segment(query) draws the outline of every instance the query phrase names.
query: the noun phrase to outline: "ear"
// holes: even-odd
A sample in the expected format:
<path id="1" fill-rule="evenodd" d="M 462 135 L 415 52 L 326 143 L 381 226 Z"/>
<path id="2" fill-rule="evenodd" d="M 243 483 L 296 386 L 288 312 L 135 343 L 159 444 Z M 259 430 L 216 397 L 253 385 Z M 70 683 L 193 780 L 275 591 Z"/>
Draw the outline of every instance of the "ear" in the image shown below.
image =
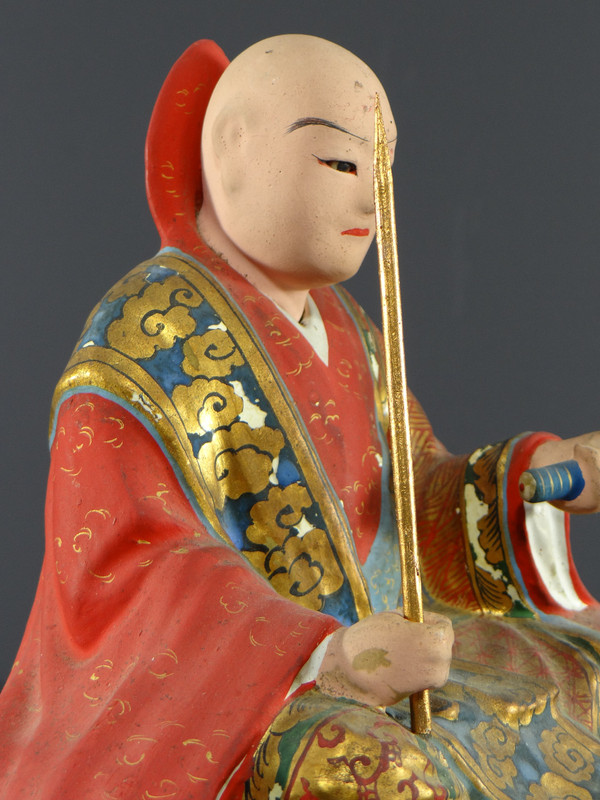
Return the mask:
<path id="1" fill-rule="evenodd" d="M 246 173 L 246 158 L 249 135 L 248 126 L 240 110 L 224 107 L 215 120 L 212 131 L 211 142 L 215 163 L 220 179 L 221 187 L 226 196 L 239 191 L 245 179 Z"/>

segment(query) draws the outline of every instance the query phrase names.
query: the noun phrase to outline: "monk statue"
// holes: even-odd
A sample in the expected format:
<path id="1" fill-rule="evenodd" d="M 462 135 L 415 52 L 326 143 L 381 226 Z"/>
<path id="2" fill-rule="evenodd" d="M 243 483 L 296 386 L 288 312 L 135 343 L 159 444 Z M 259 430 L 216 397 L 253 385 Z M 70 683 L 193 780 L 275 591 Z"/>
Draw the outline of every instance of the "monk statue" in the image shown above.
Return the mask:
<path id="1" fill-rule="evenodd" d="M 380 333 L 339 283 L 356 273 L 374 236 L 374 107 L 378 94 L 391 155 L 396 145 L 396 126 L 384 89 L 372 71 L 348 50 L 314 37 L 287 34 L 258 42 L 229 63 L 214 42 L 198 41 L 176 62 L 158 98 L 147 137 L 147 187 L 163 249 L 117 282 L 92 312 L 54 395 L 50 428 L 51 462 L 46 511 L 46 553 L 34 606 L 14 667 L 0 700 L 0 794 L 6 798 L 229 800 L 366 800 L 476 798 L 535 800 L 600 798 L 600 609 L 578 578 L 569 550 L 568 512 L 594 512 L 600 508 L 600 434 L 564 440 L 547 433 L 526 434 L 456 457 L 439 443 L 415 397 L 408 395 L 425 617 L 421 625 L 403 618 L 399 550 L 390 484 L 387 405 Z M 534 504 L 523 502 L 518 488 L 522 472 L 570 459 L 578 463 L 586 485 L 578 497 Z M 408 695 L 431 689 L 432 734 L 411 733 Z"/>

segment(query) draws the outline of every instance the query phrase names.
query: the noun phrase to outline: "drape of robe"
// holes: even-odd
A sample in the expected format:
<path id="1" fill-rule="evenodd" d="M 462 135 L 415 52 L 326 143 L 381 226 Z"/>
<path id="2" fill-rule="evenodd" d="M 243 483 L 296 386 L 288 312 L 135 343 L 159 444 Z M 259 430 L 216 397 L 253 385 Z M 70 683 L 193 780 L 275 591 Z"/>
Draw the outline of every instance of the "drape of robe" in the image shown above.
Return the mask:
<path id="1" fill-rule="evenodd" d="M 295 675 L 327 633 L 374 610 L 396 607 L 399 588 L 398 550 L 389 501 L 389 469 L 377 334 L 359 309 L 341 292 L 329 288 L 313 293 L 329 338 L 329 363 L 325 366 L 299 331 L 276 306 L 215 256 L 209 270 L 171 250 L 138 267 L 109 293 L 90 318 L 57 391 L 47 514 L 47 551 L 39 592 L 21 651 L 2 699 L 11 791 L 34 796 L 125 796 L 134 789 L 142 796 L 215 797 L 234 772 L 226 791 L 238 795 L 252 768 L 251 757 L 264 732 L 283 706 Z M 411 407 L 425 588 L 431 605 L 455 615 L 458 659 L 450 686 L 437 727 L 443 746 L 456 755 L 465 740 L 463 760 L 478 762 L 469 750 L 465 724 L 491 724 L 484 712 L 505 707 L 510 669 L 525 669 L 562 690 L 551 704 L 563 728 L 586 754 L 597 731 L 597 668 L 593 637 L 583 655 L 573 643 L 579 629 L 554 634 L 535 620 L 540 615 L 512 554 L 512 542 L 527 538 L 523 527 L 502 524 L 517 515 L 507 495 L 503 514 L 497 510 L 511 472 L 539 435 L 487 448 L 471 457 L 451 457 L 435 438 L 414 398 Z M 550 714 L 549 694 L 538 691 L 533 700 L 509 703 L 503 717 L 544 734 Z M 481 558 L 472 545 L 468 519 L 476 489 Z M 488 675 L 489 685 L 471 704 L 473 670 Z M 482 612 L 501 612 L 518 623 L 479 617 Z"/>

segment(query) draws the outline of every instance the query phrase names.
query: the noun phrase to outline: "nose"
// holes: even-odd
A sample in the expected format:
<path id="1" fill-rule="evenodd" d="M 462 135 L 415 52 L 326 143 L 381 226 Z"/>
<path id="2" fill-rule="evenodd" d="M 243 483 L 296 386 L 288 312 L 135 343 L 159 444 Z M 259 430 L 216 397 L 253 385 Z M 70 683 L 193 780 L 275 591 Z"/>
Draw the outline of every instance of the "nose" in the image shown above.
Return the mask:
<path id="1" fill-rule="evenodd" d="M 375 210 L 373 174 L 373 167 L 372 165 L 367 168 L 362 170 L 362 174 L 359 176 L 360 180 L 358 203 L 360 212 L 366 216 L 374 216 Z"/>

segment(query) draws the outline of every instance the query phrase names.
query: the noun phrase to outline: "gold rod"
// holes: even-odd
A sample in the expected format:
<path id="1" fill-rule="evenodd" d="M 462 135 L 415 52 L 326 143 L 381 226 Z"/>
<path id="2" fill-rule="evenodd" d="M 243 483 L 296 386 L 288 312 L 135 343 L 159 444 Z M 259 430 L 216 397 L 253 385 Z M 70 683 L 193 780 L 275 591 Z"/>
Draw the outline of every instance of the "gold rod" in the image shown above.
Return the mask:
<path id="1" fill-rule="evenodd" d="M 423 610 L 416 524 L 416 516 L 406 381 L 401 305 L 392 174 L 387 139 L 378 95 L 375 110 L 374 161 L 374 187 L 384 343 L 386 359 L 386 380 L 389 410 L 391 455 L 395 506 L 400 548 L 404 616 L 412 622 L 423 622 Z M 431 733 L 431 717 L 429 693 L 425 690 L 410 696 L 412 729 L 414 733 L 427 734 Z"/>

